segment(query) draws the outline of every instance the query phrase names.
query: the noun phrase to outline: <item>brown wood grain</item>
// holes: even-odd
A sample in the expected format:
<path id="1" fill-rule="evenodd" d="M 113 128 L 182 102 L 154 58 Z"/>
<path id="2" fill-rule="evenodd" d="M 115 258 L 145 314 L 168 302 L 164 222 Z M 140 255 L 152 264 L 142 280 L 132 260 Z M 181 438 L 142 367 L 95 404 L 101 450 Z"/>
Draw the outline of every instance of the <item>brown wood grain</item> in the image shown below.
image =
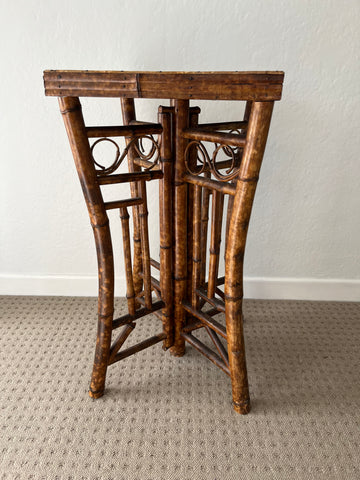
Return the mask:
<path id="1" fill-rule="evenodd" d="M 51 96 L 87 96 L 102 97 L 147 98 L 198 99 L 221 100 L 250 100 L 263 101 L 280 100 L 282 90 L 283 72 L 140 72 L 82 71 L 52 70 L 46 70 L 44 74 L 45 94 Z"/>

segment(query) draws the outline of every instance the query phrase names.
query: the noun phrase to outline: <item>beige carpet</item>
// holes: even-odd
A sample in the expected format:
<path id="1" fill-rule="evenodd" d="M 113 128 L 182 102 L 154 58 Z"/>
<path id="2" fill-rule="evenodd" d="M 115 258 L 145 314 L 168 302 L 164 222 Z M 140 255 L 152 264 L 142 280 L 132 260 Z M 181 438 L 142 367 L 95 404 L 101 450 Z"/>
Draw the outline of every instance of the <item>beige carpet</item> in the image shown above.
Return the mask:
<path id="1" fill-rule="evenodd" d="M 359 375 L 360 303 L 345 303 L 248 300 L 245 304 L 247 357 L 253 409 L 248 416 L 237 415 L 231 408 L 231 391 L 229 378 L 189 346 L 183 358 L 177 359 L 162 351 L 160 344 L 110 367 L 106 395 L 95 402 L 88 397 L 87 390 L 92 366 L 96 321 L 96 300 L 91 298 L 31 297 L 0 297 L 1 306 L 0 389 L 0 479 L 17 479 L 195 480 L 284 479 L 360 479 L 360 396 Z M 159 331 L 158 319 L 149 317 L 140 321 L 129 342 Z M 117 313 L 121 314 L 124 304 L 120 299 L 117 303 Z"/>

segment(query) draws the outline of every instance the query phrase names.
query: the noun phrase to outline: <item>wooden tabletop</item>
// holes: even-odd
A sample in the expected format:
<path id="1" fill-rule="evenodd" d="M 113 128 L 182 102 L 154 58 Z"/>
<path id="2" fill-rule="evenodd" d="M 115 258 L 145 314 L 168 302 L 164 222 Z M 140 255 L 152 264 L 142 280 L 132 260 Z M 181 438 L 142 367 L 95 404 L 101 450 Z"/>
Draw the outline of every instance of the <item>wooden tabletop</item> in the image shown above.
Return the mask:
<path id="1" fill-rule="evenodd" d="M 46 70 L 44 74 L 45 94 L 49 96 L 98 97 L 153 98 L 170 99 L 246 100 L 265 101 L 280 100 L 281 96 L 284 72 L 278 71 L 246 72 L 235 71 L 231 72 L 170 72 L 94 71 Z"/>

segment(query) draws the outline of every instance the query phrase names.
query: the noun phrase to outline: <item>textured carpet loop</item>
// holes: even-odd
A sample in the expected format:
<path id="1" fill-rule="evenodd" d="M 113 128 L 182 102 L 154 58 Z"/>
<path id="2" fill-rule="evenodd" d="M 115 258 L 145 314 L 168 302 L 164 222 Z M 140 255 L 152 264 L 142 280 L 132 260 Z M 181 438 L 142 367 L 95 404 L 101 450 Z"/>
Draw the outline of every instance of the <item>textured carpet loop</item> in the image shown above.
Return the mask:
<path id="1" fill-rule="evenodd" d="M 189 346 L 184 357 L 176 358 L 156 345 L 109 367 L 105 395 L 96 401 L 87 396 L 95 346 L 97 302 L 94 298 L 31 297 L 0 297 L 1 316 L 0 379 L 0 480 L 41 480 L 267 480 L 358 480 L 360 476 L 360 388 L 359 379 L 360 303 L 245 300 L 244 304 L 246 349 L 252 409 L 248 416 L 241 416 L 232 411 L 230 379 Z M 161 322 L 154 317 L 138 323 L 126 346 L 143 340 L 159 331 Z M 118 298 L 115 306 L 116 316 L 125 313 L 126 303 Z M 197 336 L 212 348 L 211 341 L 204 331 L 198 331 Z"/>

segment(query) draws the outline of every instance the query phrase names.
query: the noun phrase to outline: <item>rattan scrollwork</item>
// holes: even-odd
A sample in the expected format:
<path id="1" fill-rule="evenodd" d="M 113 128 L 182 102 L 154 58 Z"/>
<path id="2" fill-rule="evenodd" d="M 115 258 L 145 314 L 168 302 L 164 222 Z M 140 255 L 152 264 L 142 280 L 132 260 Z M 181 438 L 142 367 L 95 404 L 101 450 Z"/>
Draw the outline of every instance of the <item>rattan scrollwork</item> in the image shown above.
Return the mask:
<path id="1" fill-rule="evenodd" d="M 200 175 L 206 171 L 210 171 L 217 180 L 224 182 L 234 179 L 238 175 L 240 166 L 243 149 L 240 147 L 234 147 L 227 145 L 214 143 L 215 147 L 211 157 L 210 156 L 204 144 L 198 140 L 194 140 L 189 143 L 185 151 L 185 165 L 188 172 L 193 175 Z M 218 155 L 222 151 L 229 160 L 225 162 L 217 160 Z M 189 159 L 193 159 L 194 148 L 196 151 L 196 157 L 197 161 L 195 167 Z M 225 174 L 220 171 L 225 169 Z"/>
<path id="2" fill-rule="evenodd" d="M 152 135 L 144 135 L 142 136 L 134 136 L 121 153 L 118 143 L 108 137 L 104 137 L 100 138 L 93 143 L 91 147 L 91 152 L 94 163 L 98 168 L 96 169 L 97 175 L 100 177 L 108 175 L 116 171 L 119 167 L 126 156 L 128 155 L 130 148 L 134 148 L 136 153 L 141 160 L 151 161 L 152 165 L 144 169 L 146 170 L 150 170 L 158 164 L 160 153 L 160 146 L 159 141 L 156 141 Z M 115 159 L 109 167 L 105 167 L 95 160 L 94 155 L 94 147 L 102 142 L 110 142 L 116 147 Z M 150 143 L 149 151 L 144 145 L 144 140 L 148 140 Z"/>

